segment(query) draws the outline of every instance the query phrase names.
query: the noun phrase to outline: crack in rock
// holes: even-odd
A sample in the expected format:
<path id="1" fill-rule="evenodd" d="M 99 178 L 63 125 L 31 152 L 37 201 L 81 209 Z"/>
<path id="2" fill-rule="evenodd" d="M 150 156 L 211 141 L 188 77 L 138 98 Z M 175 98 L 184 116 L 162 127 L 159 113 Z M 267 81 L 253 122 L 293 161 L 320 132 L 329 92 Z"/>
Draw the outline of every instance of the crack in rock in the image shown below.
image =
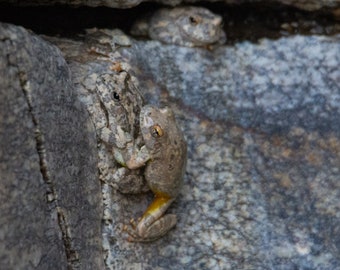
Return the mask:
<path id="1" fill-rule="evenodd" d="M 21 87 L 26 100 L 33 123 L 35 127 L 35 134 L 36 148 L 38 153 L 40 164 L 40 170 L 43 178 L 46 184 L 47 184 L 46 197 L 48 203 L 53 203 L 53 207 L 57 212 L 58 220 L 58 224 L 62 234 L 62 238 L 69 267 L 69 269 L 77 268 L 76 264 L 79 264 L 79 255 L 76 249 L 73 248 L 72 245 L 70 229 L 68 225 L 67 219 L 61 207 L 58 205 L 57 194 L 56 190 L 50 177 L 46 160 L 46 152 L 44 146 L 44 137 L 41 131 L 40 125 L 38 120 L 34 113 L 32 98 L 30 91 L 31 91 L 30 86 L 29 80 L 27 78 L 27 74 L 23 72 L 19 72 L 19 78 Z"/>

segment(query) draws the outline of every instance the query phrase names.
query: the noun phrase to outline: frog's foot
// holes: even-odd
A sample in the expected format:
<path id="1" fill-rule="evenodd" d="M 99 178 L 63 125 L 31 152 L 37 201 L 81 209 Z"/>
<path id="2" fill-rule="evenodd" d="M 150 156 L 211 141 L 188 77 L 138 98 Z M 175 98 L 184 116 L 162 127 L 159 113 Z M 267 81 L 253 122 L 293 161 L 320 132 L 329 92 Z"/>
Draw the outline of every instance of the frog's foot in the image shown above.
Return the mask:
<path id="1" fill-rule="evenodd" d="M 112 66 L 111 64 L 110 68 L 112 71 L 120 72 L 124 70 L 123 65 L 121 62 L 112 62 Z"/>
<path id="2" fill-rule="evenodd" d="M 108 60 L 109 56 L 109 53 L 108 53 L 104 50 L 97 47 L 92 46 L 92 48 L 91 46 L 89 50 L 88 48 L 88 52 L 92 54 L 96 54 L 102 56 L 100 57 L 104 57 L 100 60 Z"/>
<path id="3" fill-rule="evenodd" d="M 136 233 L 136 228 L 138 223 L 141 219 L 140 217 L 137 221 L 137 222 L 132 218 L 131 218 L 129 223 L 131 224 L 127 225 L 123 225 L 122 231 L 127 233 L 130 236 L 126 239 L 131 242 L 133 241 L 130 239 L 137 238 L 138 238 L 137 231 Z"/>
<path id="4" fill-rule="evenodd" d="M 175 214 L 168 214 L 156 221 L 141 235 L 138 232 L 138 224 L 133 220 L 130 221 L 131 225 L 131 228 L 124 226 L 123 230 L 127 232 L 129 236 L 127 240 L 130 242 L 149 242 L 154 241 L 162 237 L 163 236 L 171 229 L 175 226 L 177 222 L 177 218 Z"/>
<path id="5" fill-rule="evenodd" d="M 154 200 L 140 219 L 136 225 L 134 221 L 130 221 L 132 229 L 126 229 L 127 233 L 131 236 L 127 239 L 132 242 L 148 242 L 156 240 L 164 235 L 171 229 L 176 225 L 177 221 L 176 215 L 173 214 L 163 215 L 167 209 L 174 199 L 166 196 L 156 196 Z"/>

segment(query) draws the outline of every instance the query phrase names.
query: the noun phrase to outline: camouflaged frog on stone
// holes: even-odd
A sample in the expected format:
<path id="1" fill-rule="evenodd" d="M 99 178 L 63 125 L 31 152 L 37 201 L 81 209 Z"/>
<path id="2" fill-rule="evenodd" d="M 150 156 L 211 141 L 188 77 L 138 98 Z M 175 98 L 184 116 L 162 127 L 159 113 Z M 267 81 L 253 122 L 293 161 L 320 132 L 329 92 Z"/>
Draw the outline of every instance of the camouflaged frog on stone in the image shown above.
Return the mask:
<path id="1" fill-rule="evenodd" d="M 138 36 L 148 36 L 154 40 L 158 40 L 164 43 L 190 47 L 209 47 L 214 45 L 223 44 L 226 40 L 226 36 L 222 28 L 222 17 L 213 13 L 207 9 L 200 7 L 185 6 L 171 9 L 169 8 L 163 8 L 155 12 L 149 19 L 145 18 L 136 22 L 131 30 L 131 34 Z"/>
<path id="2" fill-rule="evenodd" d="M 181 188 L 186 166 L 187 154 L 187 146 L 183 135 L 180 129 L 176 124 L 175 118 L 171 109 L 167 107 L 163 108 L 159 108 L 147 105 L 142 108 L 140 115 L 140 122 L 141 130 L 145 145 L 142 147 L 148 151 L 150 158 L 138 158 L 135 154 L 129 162 L 131 168 L 142 166 L 146 163 L 146 166 L 144 174 L 148 185 L 155 196 L 153 201 L 136 224 L 132 222 L 133 230 L 125 228 L 130 235 L 129 241 L 135 241 L 146 242 L 155 240 L 161 237 L 174 227 L 177 222 L 176 215 L 172 214 L 163 215 L 167 209 L 177 196 Z"/>
<path id="3" fill-rule="evenodd" d="M 110 149 L 116 161 L 123 166 L 125 166 L 125 159 L 128 159 L 134 149 L 142 147 L 143 141 L 139 125 L 139 116 L 141 108 L 144 104 L 144 100 L 142 95 L 136 86 L 132 83 L 130 75 L 127 72 L 123 71 L 115 74 L 107 73 L 99 75 L 96 81 L 96 90 L 100 101 L 101 109 L 105 112 L 106 122 L 105 126 L 98 130 L 100 140 L 106 144 Z M 120 167 L 113 176 L 112 182 L 117 184 L 119 191 L 123 193 L 137 193 L 148 190 L 143 177 L 139 170 L 129 170 L 124 167 Z"/>
<path id="4" fill-rule="evenodd" d="M 100 139 L 111 148 L 116 161 L 125 167 L 118 169 L 114 177 L 120 191 L 124 193 L 137 193 L 145 190 L 145 186 L 151 190 L 155 196 L 154 200 L 145 212 L 137 224 L 133 224 L 134 230 L 126 229 L 130 235 L 129 241 L 139 241 L 144 242 L 156 240 L 162 236 L 175 226 L 177 220 L 175 214 L 164 215 L 165 211 L 175 199 L 180 190 L 186 165 L 187 153 L 186 143 L 181 131 L 176 124 L 173 112 L 168 108 L 160 109 L 149 105 L 145 105 L 142 96 L 139 91 L 132 83 L 127 72 L 121 72 L 117 78 L 111 74 L 100 75 L 97 80 L 97 90 L 103 110 L 106 112 L 107 124 L 99 132 Z M 143 184 L 145 178 L 147 185 Z M 119 76 L 126 76 L 121 78 Z"/>

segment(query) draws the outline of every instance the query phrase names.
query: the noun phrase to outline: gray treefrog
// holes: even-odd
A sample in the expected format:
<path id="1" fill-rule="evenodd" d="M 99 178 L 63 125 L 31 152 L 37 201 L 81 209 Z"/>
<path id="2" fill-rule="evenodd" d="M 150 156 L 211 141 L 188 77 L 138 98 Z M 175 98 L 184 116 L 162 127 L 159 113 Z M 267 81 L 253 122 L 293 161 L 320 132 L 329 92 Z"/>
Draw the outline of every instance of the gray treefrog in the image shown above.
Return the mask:
<path id="1" fill-rule="evenodd" d="M 174 115 L 170 107 L 160 108 L 149 105 L 144 105 L 144 101 L 140 92 L 132 83 L 127 72 L 121 72 L 118 77 L 111 74 L 101 74 L 97 80 L 97 90 L 101 104 L 107 118 L 106 125 L 99 132 L 100 139 L 111 148 L 116 161 L 124 166 L 116 171 L 115 180 L 120 191 L 124 193 L 139 193 L 149 187 L 156 197 L 133 229 L 125 228 L 130 235 L 129 240 L 134 241 L 146 242 L 158 239 L 174 227 L 177 221 L 176 215 L 171 214 L 163 215 L 179 193 L 182 183 L 186 165 L 187 153 L 187 146 L 180 128 L 176 124 Z"/>
<path id="2" fill-rule="evenodd" d="M 212 45 L 221 44 L 225 43 L 226 39 L 226 35 L 222 29 L 222 17 L 213 13 L 206 8 L 189 6 L 183 6 L 185 7 L 167 8 L 158 9 L 149 19 L 145 18 L 137 21 L 133 26 L 130 33 L 137 36 L 148 36 L 154 40 L 158 40 L 164 43 L 190 47 L 208 47 Z"/>
<path id="3" fill-rule="evenodd" d="M 101 141 L 105 143 L 110 149 L 116 161 L 123 166 L 117 170 L 113 177 L 112 181 L 117 185 L 119 190 L 123 193 L 138 193 L 149 189 L 145 183 L 141 170 L 128 170 L 125 166 L 125 161 L 130 156 L 133 150 L 142 147 L 143 142 L 139 122 L 139 116 L 141 108 L 144 104 L 144 100 L 142 95 L 136 86 L 132 83 L 130 75 L 127 72 L 123 71 L 115 74 L 107 73 L 99 75 L 96 82 L 96 89 L 100 102 L 101 108 L 105 113 L 106 121 L 106 125 L 99 130 L 98 133 Z"/>
<path id="4" fill-rule="evenodd" d="M 132 223 L 133 231 L 126 226 L 125 228 L 130 235 L 129 241 L 135 241 L 145 242 L 155 240 L 161 237 L 171 229 L 177 222 L 176 215 L 172 214 L 164 215 L 165 211 L 175 199 L 181 188 L 186 166 L 187 154 L 187 146 L 183 135 L 180 129 L 176 124 L 175 118 L 171 109 L 167 107 L 163 108 L 159 108 L 149 105 L 145 105 L 140 112 L 140 122 L 141 130 L 145 145 L 144 146 L 148 152 L 151 158 L 139 159 L 127 162 L 131 168 L 146 165 L 144 173 L 147 183 L 149 187 L 155 196 L 154 200 L 144 213 L 137 224 Z"/>

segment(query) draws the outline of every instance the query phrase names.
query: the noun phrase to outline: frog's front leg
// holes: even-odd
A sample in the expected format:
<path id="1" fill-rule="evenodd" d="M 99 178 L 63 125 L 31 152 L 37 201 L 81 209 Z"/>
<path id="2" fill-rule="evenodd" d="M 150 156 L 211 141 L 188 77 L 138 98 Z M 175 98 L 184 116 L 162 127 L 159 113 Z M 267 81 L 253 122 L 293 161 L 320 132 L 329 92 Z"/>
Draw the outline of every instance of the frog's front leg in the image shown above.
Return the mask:
<path id="1" fill-rule="evenodd" d="M 109 146 L 118 148 L 122 149 L 126 147 L 127 143 L 132 142 L 133 138 L 132 139 L 131 135 L 124 131 L 119 127 L 117 127 L 117 129 L 115 133 L 110 129 L 106 127 L 104 127 L 97 131 L 99 136 L 100 140 Z"/>
<path id="2" fill-rule="evenodd" d="M 99 139 L 111 148 L 115 159 L 121 165 L 130 169 L 136 169 L 144 166 L 146 162 L 150 159 L 149 153 L 145 147 L 139 149 L 135 146 L 135 142 L 129 133 L 125 132 L 119 127 L 117 127 L 117 131 L 114 133 L 108 127 L 104 127 L 98 130 Z"/>
<path id="3" fill-rule="evenodd" d="M 139 148 L 135 146 L 130 146 L 132 147 L 127 147 L 127 151 L 121 151 L 120 149 L 114 148 L 114 154 L 115 160 L 123 166 L 126 167 L 131 170 L 137 169 L 142 167 L 146 165 L 146 164 L 151 158 L 150 152 L 148 150 L 145 146 L 142 146 L 139 150 Z"/>
<path id="4" fill-rule="evenodd" d="M 172 214 L 163 215 L 167 209 L 174 200 L 174 198 L 171 198 L 165 194 L 156 194 L 154 200 L 145 212 L 138 222 L 137 225 L 133 224 L 133 230 L 126 228 L 125 229 L 130 236 L 128 240 L 132 242 L 148 242 L 156 240 L 164 235 L 171 229 L 176 225 L 177 221 L 176 215 Z"/>
<path id="5" fill-rule="evenodd" d="M 113 182 L 117 184 L 118 189 L 121 193 L 130 194 L 135 194 L 145 192 L 149 190 L 149 188 L 146 182 L 143 172 L 144 172 L 143 167 L 150 158 L 149 152 L 143 147 L 138 152 L 132 151 L 136 154 L 131 154 L 129 150 L 131 148 L 136 148 L 132 146 L 133 142 L 127 144 L 125 149 L 121 149 L 114 147 L 112 147 L 114 157 L 117 162 L 124 167 L 119 168 L 113 176 Z"/>

